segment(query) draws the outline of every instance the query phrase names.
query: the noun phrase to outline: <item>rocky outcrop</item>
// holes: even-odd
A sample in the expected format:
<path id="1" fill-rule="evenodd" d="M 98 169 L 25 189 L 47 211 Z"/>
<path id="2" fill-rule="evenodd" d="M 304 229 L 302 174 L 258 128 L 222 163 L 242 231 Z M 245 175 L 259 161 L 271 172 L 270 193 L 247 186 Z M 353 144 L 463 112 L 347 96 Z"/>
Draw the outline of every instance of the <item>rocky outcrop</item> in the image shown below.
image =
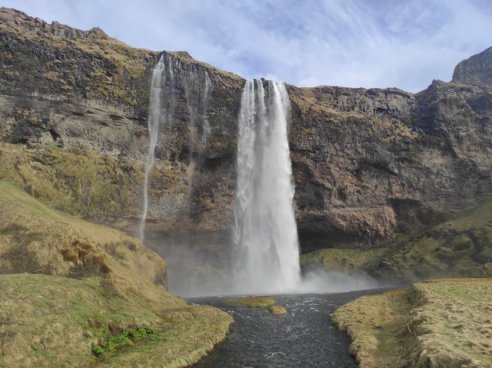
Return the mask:
<path id="1" fill-rule="evenodd" d="M 473 84 L 484 84 L 492 86 L 492 46 L 482 52 L 473 56 L 468 59 L 461 62 L 455 68 L 452 81 L 456 83 Z"/>
<path id="2" fill-rule="evenodd" d="M 369 245 L 390 240 L 398 233 L 409 233 L 440 222 L 456 210 L 475 205 L 492 192 L 492 88 L 490 84 L 489 50 L 458 65 L 452 83 L 435 81 L 424 91 L 414 94 L 395 89 L 357 89 L 334 87 L 300 88 L 288 86 L 292 107 L 290 142 L 296 190 L 296 214 L 303 251 L 347 244 Z M 151 69 L 160 53 L 131 48 L 95 29 L 85 32 L 55 23 L 49 24 L 16 11 L 2 8 L 0 12 L 0 136 L 7 148 L 2 151 L 30 150 L 32 157 L 41 157 L 48 149 L 68 155 L 95 157 L 90 181 L 82 171 L 63 176 L 63 170 L 48 160 L 37 162 L 9 159 L 1 174 L 22 186 L 41 199 L 53 203 L 58 191 L 66 197 L 66 207 L 72 212 L 131 231 L 141 211 L 143 170 L 148 144 L 146 120 Z M 232 226 L 236 174 L 237 120 L 243 79 L 194 60 L 185 52 L 164 52 L 166 70 L 172 71 L 166 85 L 173 114 L 161 126 L 156 152 L 156 165 L 151 176 L 149 192 L 150 198 L 148 229 L 155 232 L 205 232 L 209 234 L 223 234 L 222 241 L 229 242 L 227 235 Z M 33 178 L 42 175 L 58 184 L 47 192 L 35 185 Z M 90 205 L 82 206 L 87 193 L 92 200 Z M 101 203 L 117 203 L 121 205 L 105 206 Z"/>

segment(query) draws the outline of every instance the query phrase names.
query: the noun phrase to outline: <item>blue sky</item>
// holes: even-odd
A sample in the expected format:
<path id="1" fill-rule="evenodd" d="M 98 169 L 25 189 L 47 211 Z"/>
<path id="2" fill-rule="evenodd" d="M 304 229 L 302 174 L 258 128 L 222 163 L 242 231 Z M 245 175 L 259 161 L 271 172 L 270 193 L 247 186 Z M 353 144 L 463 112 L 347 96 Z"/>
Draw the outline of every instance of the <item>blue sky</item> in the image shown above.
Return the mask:
<path id="1" fill-rule="evenodd" d="M 142 0 L 138 1 L 118 0 L 0 0 L 0 5 L 15 8 L 50 22 L 54 20 L 86 30 L 98 25 L 107 33 L 133 46 L 159 50 L 185 50 L 198 59 L 247 78 L 260 77 L 275 79 L 302 86 L 333 85 L 356 87 L 397 87 L 414 92 L 424 89 L 433 79 L 450 80 L 454 66 L 463 59 L 492 46 L 492 0 L 304 0 Z"/>

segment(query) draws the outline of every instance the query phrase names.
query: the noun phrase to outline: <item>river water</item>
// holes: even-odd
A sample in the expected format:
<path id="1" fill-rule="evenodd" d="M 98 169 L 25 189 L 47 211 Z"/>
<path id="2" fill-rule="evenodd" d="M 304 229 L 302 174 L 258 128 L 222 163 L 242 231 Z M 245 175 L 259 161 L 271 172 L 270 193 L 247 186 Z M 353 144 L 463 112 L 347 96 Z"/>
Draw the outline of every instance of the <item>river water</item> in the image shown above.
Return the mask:
<path id="1" fill-rule="evenodd" d="M 331 367 L 342 368 L 357 367 L 355 360 L 348 352 L 350 340 L 346 334 L 341 332 L 331 323 L 329 315 L 342 305 L 363 295 L 373 294 L 381 290 L 367 290 L 335 294 L 302 294 L 276 296 L 277 304 L 284 306 L 288 312 L 284 315 L 273 315 L 269 310 L 252 308 L 228 303 L 229 297 L 212 297 L 188 300 L 193 303 L 212 305 L 225 311 L 233 316 L 235 322 L 227 339 L 211 353 L 192 367 L 195 368 L 244 368 L 297 367 L 301 368 L 316 367 Z"/>

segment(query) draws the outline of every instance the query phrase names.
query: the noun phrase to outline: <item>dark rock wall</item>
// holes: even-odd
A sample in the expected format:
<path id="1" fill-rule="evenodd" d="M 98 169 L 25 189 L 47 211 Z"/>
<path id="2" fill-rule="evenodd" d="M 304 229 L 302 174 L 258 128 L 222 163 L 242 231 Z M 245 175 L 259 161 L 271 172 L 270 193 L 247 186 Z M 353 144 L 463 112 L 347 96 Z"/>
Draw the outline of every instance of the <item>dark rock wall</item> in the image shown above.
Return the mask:
<path id="1" fill-rule="evenodd" d="M 441 221 L 455 210 L 473 206 L 492 193 L 492 93 L 489 50 L 457 65 L 452 84 L 435 81 L 424 91 L 414 94 L 395 89 L 355 89 L 335 87 L 300 88 L 288 86 L 292 107 L 290 134 L 291 154 L 296 187 L 295 202 L 300 238 L 304 250 L 351 243 L 365 246 L 392 239 L 396 234 L 413 232 Z M 16 11 L 1 8 L 0 16 L 0 138 L 11 148 L 26 146 L 35 151 L 51 147 L 68 152 L 82 149 L 121 162 L 131 162 L 131 180 L 125 180 L 125 209 L 108 213 L 108 218 L 101 220 L 100 211 L 75 212 L 91 219 L 98 212 L 98 219 L 131 231 L 141 209 L 143 167 L 148 147 L 147 118 L 150 75 L 160 53 L 131 48 L 96 29 L 85 32 L 55 23 L 49 24 Z M 157 232 L 195 231 L 227 234 L 233 223 L 232 205 L 234 200 L 237 133 L 237 122 L 243 79 L 195 60 L 183 52 L 164 53 L 167 71 L 173 74 L 166 86 L 166 95 L 173 112 L 161 127 L 149 192 L 151 200 L 148 229 Z M 109 196 L 118 202 L 119 191 Z M 49 200 L 40 190 L 38 198 Z M 50 170 L 48 164 L 41 170 Z"/>
<path id="2" fill-rule="evenodd" d="M 291 146 L 296 185 L 296 197 L 300 234 L 306 249 L 354 241 L 363 244 L 390 238 L 397 232 L 413 232 L 441 221 L 452 211 L 474 205 L 491 193 L 492 146 L 490 101 L 492 89 L 485 85 L 463 85 L 434 81 L 429 88 L 415 95 L 396 90 L 371 90 L 324 87 L 309 89 L 290 88 L 293 110 L 293 120 L 291 134 Z"/>

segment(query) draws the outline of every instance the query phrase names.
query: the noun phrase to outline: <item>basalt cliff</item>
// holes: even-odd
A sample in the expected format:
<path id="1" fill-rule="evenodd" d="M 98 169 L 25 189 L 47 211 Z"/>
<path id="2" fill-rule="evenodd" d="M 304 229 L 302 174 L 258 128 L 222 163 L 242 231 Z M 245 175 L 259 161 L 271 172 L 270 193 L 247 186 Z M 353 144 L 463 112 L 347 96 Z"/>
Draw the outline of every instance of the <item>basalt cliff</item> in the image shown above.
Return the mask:
<path id="1" fill-rule="evenodd" d="M 351 246 L 369 247 L 389 242 L 401 235 L 414 234 L 451 218 L 454 213 L 481 204 L 492 192 L 492 47 L 458 64 L 451 82 L 433 81 L 426 90 L 413 94 L 395 88 L 375 89 L 328 87 L 302 88 L 287 86 L 291 102 L 289 139 L 295 184 L 296 217 L 302 252 L 323 248 Z M 0 175 L 43 202 L 63 211 L 134 233 L 142 208 L 143 169 L 148 148 L 147 112 L 152 68 L 162 53 L 132 48 L 108 36 L 101 29 L 82 31 L 54 22 L 50 24 L 15 10 L 0 8 Z M 237 119 L 244 79 L 195 60 L 185 52 L 163 52 L 167 75 L 166 87 L 169 120 L 161 127 L 155 153 L 156 163 L 150 179 L 147 232 L 173 234 L 191 233 L 204 234 L 229 244 L 236 183 Z"/>

